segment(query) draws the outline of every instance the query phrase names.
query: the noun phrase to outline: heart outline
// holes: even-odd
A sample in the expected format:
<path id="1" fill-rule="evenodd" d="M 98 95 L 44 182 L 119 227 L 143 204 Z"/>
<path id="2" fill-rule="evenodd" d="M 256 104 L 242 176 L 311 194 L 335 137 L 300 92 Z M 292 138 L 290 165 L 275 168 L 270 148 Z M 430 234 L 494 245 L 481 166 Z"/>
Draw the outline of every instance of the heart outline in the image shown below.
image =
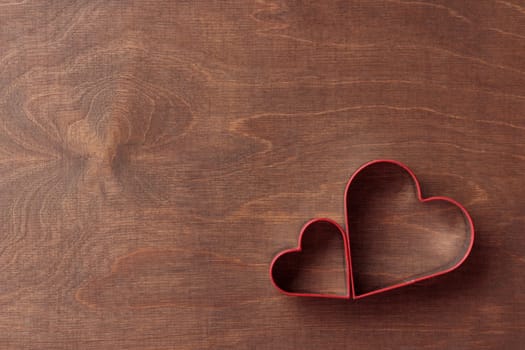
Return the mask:
<path id="1" fill-rule="evenodd" d="M 456 269 L 463 264 L 469 255 L 473 247 L 475 235 L 475 231 L 473 221 L 469 213 L 463 205 L 450 197 L 440 196 L 423 197 L 420 183 L 415 174 L 409 167 L 398 161 L 389 159 L 377 159 L 366 163 L 360 166 L 352 175 L 348 181 L 345 190 L 344 199 L 345 223 L 346 231 L 338 223 L 331 219 L 325 218 L 312 219 L 303 226 L 299 235 L 297 247 L 282 251 L 274 257 L 270 265 L 270 278 L 274 286 L 282 293 L 289 296 L 314 297 L 340 299 L 351 299 L 356 300 L 406 286 L 448 273 Z M 350 187 L 354 180 L 362 171 L 371 166 L 380 163 L 386 163 L 396 165 L 408 173 L 412 179 L 416 189 L 417 201 L 423 204 L 435 201 L 445 201 L 459 208 L 467 224 L 470 235 L 469 240 L 469 244 L 462 257 L 452 266 L 440 271 L 416 278 L 373 290 L 356 296 L 350 247 L 351 236 L 350 235 L 348 221 L 348 194 Z M 337 227 L 343 238 L 345 254 L 346 272 L 345 280 L 347 293 L 343 295 L 320 293 L 314 293 L 292 292 L 283 290 L 277 283 L 274 278 L 274 266 L 276 261 L 284 255 L 291 253 L 297 253 L 302 251 L 302 238 L 304 233 L 309 226 L 320 221 L 327 222 Z"/>
<path id="2" fill-rule="evenodd" d="M 348 236 L 346 232 L 338 223 L 331 219 L 327 218 L 314 218 L 305 223 L 301 229 L 298 240 L 298 244 L 297 247 L 284 250 L 277 254 L 272 261 L 270 265 L 270 275 L 272 283 L 276 289 L 277 289 L 282 293 L 289 296 L 312 297 L 342 299 L 351 299 L 352 289 L 349 278 L 348 278 L 350 271 L 350 256 L 349 251 Z M 286 291 L 280 287 L 274 278 L 274 267 L 276 262 L 283 256 L 292 253 L 300 253 L 303 251 L 302 240 L 304 234 L 309 227 L 318 222 L 325 222 L 331 224 L 337 228 L 343 239 L 344 249 L 345 271 L 345 278 L 346 294 L 315 293 L 295 292 Z"/>
<path id="3" fill-rule="evenodd" d="M 475 231 L 473 221 L 470 215 L 464 206 L 457 201 L 449 197 L 443 196 L 434 196 L 423 198 L 420 183 L 415 174 L 409 167 L 398 161 L 389 159 L 378 159 L 366 163 L 359 167 L 352 175 L 346 185 L 344 197 L 345 222 L 349 254 L 350 259 L 351 258 L 350 249 L 350 235 L 348 221 L 348 193 L 351 185 L 356 177 L 365 169 L 373 165 L 381 163 L 393 164 L 401 168 L 409 174 L 412 179 L 416 189 L 417 200 L 422 204 L 434 201 L 445 201 L 459 208 L 467 222 L 468 230 L 470 232 L 469 245 L 461 258 L 452 267 L 410 280 L 398 283 L 357 295 L 355 293 L 355 284 L 351 259 L 348 262 L 349 266 L 349 283 L 351 287 L 351 291 L 352 299 L 357 300 L 369 296 L 381 293 L 406 286 L 448 273 L 458 268 L 466 260 L 470 253 L 474 243 Z"/>

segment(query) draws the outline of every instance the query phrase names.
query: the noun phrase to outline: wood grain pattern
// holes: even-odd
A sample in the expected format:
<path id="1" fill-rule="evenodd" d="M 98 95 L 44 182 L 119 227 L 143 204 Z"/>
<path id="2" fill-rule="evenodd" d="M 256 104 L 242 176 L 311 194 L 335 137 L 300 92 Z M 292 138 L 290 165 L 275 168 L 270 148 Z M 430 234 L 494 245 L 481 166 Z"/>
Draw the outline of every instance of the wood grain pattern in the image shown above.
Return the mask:
<path id="1" fill-rule="evenodd" d="M 0 349 L 381 349 L 518 349 L 525 341 L 524 257 L 525 187 L 525 3 L 518 0 L 424 0 L 316 1 L 278 0 L 188 1 L 148 0 L 144 1 L 0 0 Z M 472 255 L 458 271 L 435 280 L 357 302 L 287 298 L 275 292 L 266 273 L 271 259 L 279 250 L 294 246 L 301 226 L 311 217 L 329 217 L 343 223 L 343 189 L 350 174 L 361 164 L 374 158 L 394 158 L 410 166 L 421 180 L 424 195 L 447 195 L 463 203 L 472 215 L 478 232 Z"/>

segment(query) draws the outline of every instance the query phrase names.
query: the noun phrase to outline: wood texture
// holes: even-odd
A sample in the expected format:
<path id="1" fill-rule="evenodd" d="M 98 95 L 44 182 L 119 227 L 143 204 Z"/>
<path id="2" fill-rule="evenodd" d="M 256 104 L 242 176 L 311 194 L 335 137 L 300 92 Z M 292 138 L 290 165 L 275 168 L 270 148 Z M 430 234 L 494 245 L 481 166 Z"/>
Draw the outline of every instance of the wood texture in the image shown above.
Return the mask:
<path id="1" fill-rule="evenodd" d="M 525 243 L 523 232 L 525 217 L 525 3 L 519 0 L 461 1 L 444 0 L 298 1 L 293 0 L 191 1 L 52 1 L 0 0 L 0 349 L 437 349 L 519 349 L 525 341 Z M 463 203 L 472 214 L 478 233 L 472 255 L 460 269 L 436 280 L 356 302 L 288 298 L 277 293 L 268 279 L 268 265 L 276 252 L 295 245 L 300 228 L 310 217 L 330 217 L 343 224 L 343 189 L 350 174 L 361 164 L 374 158 L 393 158 L 410 165 L 421 181 L 424 195 L 447 195 Z"/>

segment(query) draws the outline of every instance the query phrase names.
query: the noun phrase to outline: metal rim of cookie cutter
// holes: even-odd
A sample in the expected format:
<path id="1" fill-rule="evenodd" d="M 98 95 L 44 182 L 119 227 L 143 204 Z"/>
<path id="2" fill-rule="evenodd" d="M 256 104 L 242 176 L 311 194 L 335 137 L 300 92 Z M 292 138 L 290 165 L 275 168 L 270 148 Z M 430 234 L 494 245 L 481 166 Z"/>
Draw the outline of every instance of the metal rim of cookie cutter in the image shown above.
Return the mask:
<path id="1" fill-rule="evenodd" d="M 340 299 L 359 299 L 409 285 L 448 273 L 458 268 L 466 260 L 470 253 L 474 244 L 475 232 L 473 221 L 470 215 L 466 209 L 462 204 L 451 198 L 444 196 L 435 196 L 423 198 L 420 183 L 415 174 L 409 167 L 398 161 L 387 159 L 378 159 L 366 163 L 359 167 L 352 175 L 348 181 L 345 189 L 344 200 L 346 231 L 338 223 L 331 219 L 325 218 L 320 218 L 309 220 L 302 228 L 299 235 L 297 247 L 282 251 L 274 257 L 271 263 L 269 272 L 271 281 L 277 290 L 286 295 L 304 297 L 314 297 Z M 356 294 L 355 287 L 350 250 L 350 233 L 348 229 L 348 194 L 350 186 L 361 172 L 371 166 L 382 163 L 391 164 L 398 166 L 408 173 L 414 182 L 418 201 L 422 203 L 427 203 L 433 201 L 445 201 L 454 205 L 459 208 L 464 218 L 467 225 L 469 237 L 469 243 L 461 258 L 452 266 L 442 270 L 423 276 L 398 283 L 360 294 Z M 284 290 L 279 286 L 274 277 L 274 267 L 277 260 L 284 255 L 291 253 L 297 253 L 302 251 L 301 242 L 306 229 L 316 222 L 328 222 L 338 228 L 343 238 L 345 255 L 346 273 L 346 294 L 333 294 L 309 292 L 293 292 Z"/>

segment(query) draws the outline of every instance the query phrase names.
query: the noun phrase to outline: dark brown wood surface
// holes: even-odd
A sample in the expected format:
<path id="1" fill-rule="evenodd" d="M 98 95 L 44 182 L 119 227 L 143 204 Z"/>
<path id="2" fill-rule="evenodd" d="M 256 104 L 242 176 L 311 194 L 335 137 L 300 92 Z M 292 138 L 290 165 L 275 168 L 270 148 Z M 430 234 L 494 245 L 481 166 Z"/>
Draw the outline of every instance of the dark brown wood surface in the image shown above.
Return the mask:
<path id="1" fill-rule="evenodd" d="M 0 349 L 521 349 L 525 341 L 525 2 L 518 0 L 466 0 L 296 1 L 292 0 L 208 1 L 65 1 L 0 0 Z M 447 195 L 463 203 L 472 215 L 478 232 L 472 254 L 459 270 L 434 280 L 355 302 L 291 298 L 278 293 L 268 279 L 268 266 L 276 252 L 296 245 L 300 227 L 312 217 L 329 217 L 343 224 L 344 188 L 349 175 L 361 164 L 374 158 L 393 158 L 410 165 L 421 181 L 424 195 Z"/>

